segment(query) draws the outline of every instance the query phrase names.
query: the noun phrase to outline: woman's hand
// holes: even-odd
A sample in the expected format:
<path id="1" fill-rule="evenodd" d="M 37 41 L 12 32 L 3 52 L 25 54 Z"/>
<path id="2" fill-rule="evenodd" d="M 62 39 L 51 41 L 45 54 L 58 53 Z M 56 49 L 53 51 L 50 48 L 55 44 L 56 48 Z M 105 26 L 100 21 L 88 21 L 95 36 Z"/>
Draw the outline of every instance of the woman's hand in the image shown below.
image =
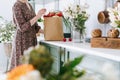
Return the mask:
<path id="1" fill-rule="evenodd" d="M 44 34 L 44 30 L 42 29 L 40 29 L 39 32 L 40 33 Z"/>
<path id="2" fill-rule="evenodd" d="M 35 24 L 42 15 L 45 14 L 46 10 L 44 7 L 43 9 L 39 10 L 37 15 L 35 17 L 30 20 L 31 26 Z"/>
<path id="3" fill-rule="evenodd" d="M 40 36 L 40 33 L 44 34 L 44 30 L 40 29 L 38 32 L 37 34 L 36 32 L 36 36 Z"/>
<path id="4" fill-rule="evenodd" d="M 45 14 L 46 10 L 44 7 L 43 9 L 39 10 L 37 16 L 40 17 L 44 14 Z"/>

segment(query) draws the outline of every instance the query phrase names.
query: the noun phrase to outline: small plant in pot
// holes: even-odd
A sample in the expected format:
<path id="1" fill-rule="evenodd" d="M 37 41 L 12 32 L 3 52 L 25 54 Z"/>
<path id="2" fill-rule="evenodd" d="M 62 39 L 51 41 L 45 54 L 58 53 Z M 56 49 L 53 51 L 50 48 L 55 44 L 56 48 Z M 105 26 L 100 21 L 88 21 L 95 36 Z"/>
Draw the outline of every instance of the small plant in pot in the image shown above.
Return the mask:
<path id="1" fill-rule="evenodd" d="M 11 43 L 12 42 L 15 30 L 15 25 L 11 22 L 13 21 L 9 21 L 5 20 L 1 17 L 0 18 L 0 23 L 1 21 L 0 26 L 0 43 Z"/>

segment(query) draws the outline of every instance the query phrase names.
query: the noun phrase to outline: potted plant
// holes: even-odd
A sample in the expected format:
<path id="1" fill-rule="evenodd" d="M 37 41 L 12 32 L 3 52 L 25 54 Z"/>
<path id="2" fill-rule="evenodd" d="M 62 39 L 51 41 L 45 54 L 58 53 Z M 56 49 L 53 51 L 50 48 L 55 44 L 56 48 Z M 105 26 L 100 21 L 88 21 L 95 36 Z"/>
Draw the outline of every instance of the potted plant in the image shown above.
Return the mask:
<path id="1" fill-rule="evenodd" d="M 0 18 L 0 43 L 3 43 L 6 56 L 9 61 L 11 51 L 12 49 L 12 42 L 14 35 L 15 29 L 15 25 L 11 22 L 13 21 L 8 21 L 1 17 Z M 8 64 L 8 61 L 7 62 Z"/>
<path id="2" fill-rule="evenodd" d="M 11 43 L 12 42 L 15 30 L 15 25 L 11 22 L 13 21 L 9 21 L 5 20 L 1 17 L 0 18 L 1 18 L 0 23 L 1 21 L 0 26 L 0 34 L 1 32 L 0 37 L 0 43 Z"/>

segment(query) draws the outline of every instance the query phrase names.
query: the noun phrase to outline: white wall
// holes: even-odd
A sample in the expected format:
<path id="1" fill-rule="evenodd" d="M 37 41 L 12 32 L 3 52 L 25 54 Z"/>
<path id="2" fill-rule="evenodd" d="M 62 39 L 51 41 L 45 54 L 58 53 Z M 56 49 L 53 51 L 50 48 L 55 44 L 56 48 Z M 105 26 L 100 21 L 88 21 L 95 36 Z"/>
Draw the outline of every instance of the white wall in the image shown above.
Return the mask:
<path id="1" fill-rule="evenodd" d="M 80 5 L 81 4 L 82 4 L 86 3 L 84 2 L 87 1 L 87 3 L 90 7 L 89 6 L 88 13 L 90 14 L 90 18 L 89 19 L 86 23 L 87 31 L 87 37 L 91 37 L 91 31 L 95 28 L 101 28 L 103 31 L 104 36 L 106 33 L 105 29 L 106 27 L 104 26 L 107 26 L 107 28 L 110 28 L 109 25 L 100 24 L 97 20 L 97 15 L 99 11 L 104 10 L 104 1 L 106 0 L 90 0 L 90 3 L 89 0 L 84 0 L 80 0 Z M 16 0 L 0 0 L 0 16 L 2 16 L 7 20 L 12 20 L 12 7 L 14 3 Z M 75 0 L 65 0 L 67 1 L 61 0 L 59 8 L 61 10 L 63 10 L 65 6 L 68 6 L 66 5 L 72 2 L 73 4 L 73 2 L 77 2 L 78 3 L 79 1 L 77 0 L 73 1 Z M 54 1 L 54 0 L 50 2 L 45 5 L 44 7 L 48 9 L 48 11 L 55 8 Z M 38 3 L 40 4 L 36 4 L 36 10 L 35 8 L 36 13 L 37 13 L 39 9 L 43 7 L 42 3 Z M 111 6 L 111 2 L 109 1 L 115 1 L 113 0 L 108 0 L 109 2 L 108 1 L 108 6 Z M 38 1 L 42 2 L 40 0 L 36 0 Z"/>
<path id="2" fill-rule="evenodd" d="M 93 29 L 98 28 L 100 28 L 102 31 L 102 36 L 106 36 L 107 35 L 107 31 L 112 27 L 108 24 L 100 24 L 98 21 L 98 14 L 100 11 L 104 11 L 105 9 L 105 0 L 90 0 L 90 3 L 89 0 L 80 0 L 82 1 L 79 3 L 84 4 L 85 2 L 86 1 L 86 2 L 89 6 L 89 9 L 88 7 L 87 11 L 90 15 L 89 19 L 87 20 L 86 25 L 87 29 L 86 27 L 87 31 L 87 37 L 91 37 L 91 33 Z M 110 7 L 112 7 L 114 3 L 114 0 L 107 0 L 107 5 L 106 3 L 108 9 L 109 6 Z"/>
<path id="3" fill-rule="evenodd" d="M 17 0 L 0 0 L 0 16 L 1 16 L 7 20 L 10 20 L 8 21 L 12 20 L 12 9 L 13 3 Z"/>
<path id="4" fill-rule="evenodd" d="M 104 10 L 105 8 L 105 0 L 60 0 L 59 5 L 59 10 L 63 11 L 65 7 L 66 7 L 70 4 L 73 3 L 77 3 L 83 5 L 86 3 L 89 5 L 89 9 L 88 7 L 87 11 L 90 15 L 89 19 L 87 20 L 86 25 L 87 37 L 91 37 L 91 31 L 96 28 L 100 28 L 102 30 L 103 34 L 103 36 L 106 36 L 107 35 L 107 31 L 112 27 L 108 24 L 104 25 L 106 24 L 100 24 L 98 21 L 97 17 L 99 12 Z M 47 10 L 54 9 L 55 7 L 53 4 L 54 0 L 53 0 L 50 2 L 45 4 L 45 8 L 47 8 Z M 114 3 L 116 0 L 107 0 L 107 7 L 112 7 Z M 38 4 L 37 5 L 42 5 L 42 3 Z M 37 8 L 36 6 L 36 11 L 38 8 L 38 6 Z M 38 1 L 40 0 L 35 0 Z M 39 7 L 40 8 L 40 6 Z"/>

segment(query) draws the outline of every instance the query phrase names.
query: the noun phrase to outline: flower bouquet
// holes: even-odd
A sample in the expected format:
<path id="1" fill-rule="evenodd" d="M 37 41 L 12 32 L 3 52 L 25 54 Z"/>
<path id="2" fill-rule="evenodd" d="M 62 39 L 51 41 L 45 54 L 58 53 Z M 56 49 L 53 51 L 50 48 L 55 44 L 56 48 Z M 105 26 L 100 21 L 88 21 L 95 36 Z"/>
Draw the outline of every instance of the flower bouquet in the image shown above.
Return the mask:
<path id="1" fill-rule="evenodd" d="M 108 9 L 109 13 L 110 25 L 115 28 L 120 28 L 120 10 L 119 10 L 116 8 L 110 8 Z"/>
<path id="2" fill-rule="evenodd" d="M 108 8 L 109 16 L 110 22 L 110 26 L 111 24 L 112 28 L 113 29 L 109 30 L 108 35 L 108 37 L 116 38 L 119 37 L 119 33 L 120 23 L 120 11 L 119 7 L 114 7 L 116 8 Z"/>
<path id="3" fill-rule="evenodd" d="M 74 5 L 71 5 L 66 8 L 64 12 L 65 18 L 71 25 L 72 29 L 73 30 L 78 31 L 80 35 L 80 41 L 83 37 L 84 39 L 85 31 L 85 27 L 86 29 L 85 24 L 85 23 L 89 16 L 86 11 L 86 8 L 84 6 L 76 5 L 78 4 Z M 73 37 L 74 39 L 74 35 L 73 33 Z"/>

